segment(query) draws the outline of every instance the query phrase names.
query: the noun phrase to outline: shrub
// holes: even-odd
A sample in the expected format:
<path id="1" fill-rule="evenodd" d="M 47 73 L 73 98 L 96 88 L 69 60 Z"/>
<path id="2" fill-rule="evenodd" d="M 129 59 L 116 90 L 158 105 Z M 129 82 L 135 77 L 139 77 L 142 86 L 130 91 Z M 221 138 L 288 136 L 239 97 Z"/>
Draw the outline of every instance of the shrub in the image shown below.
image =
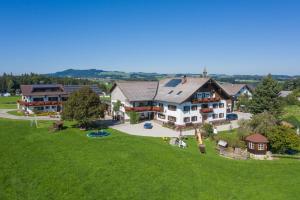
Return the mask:
<path id="1" fill-rule="evenodd" d="M 294 129 L 289 128 L 282 126 L 276 126 L 272 128 L 268 134 L 268 138 L 270 142 L 270 145 L 272 152 L 277 153 L 285 153 L 289 151 L 299 151 L 300 149 L 300 136 L 296 134 Z"/>
<path id="2" fill-rule="evenodd" d="M 206 137 L 212 137 L 213 135 L 213 126 L 211 124 L 205 123 L 202 128 L 203 130 L 203 136 Z"/>
<path id="3" fill-rule="evenodd" d="M 131 111 L 132 112 L 128 112 L 128 114 L 130 118 L 130 124 L 137 124 L 139 121 L 139 114 L 137 112 Z"/>

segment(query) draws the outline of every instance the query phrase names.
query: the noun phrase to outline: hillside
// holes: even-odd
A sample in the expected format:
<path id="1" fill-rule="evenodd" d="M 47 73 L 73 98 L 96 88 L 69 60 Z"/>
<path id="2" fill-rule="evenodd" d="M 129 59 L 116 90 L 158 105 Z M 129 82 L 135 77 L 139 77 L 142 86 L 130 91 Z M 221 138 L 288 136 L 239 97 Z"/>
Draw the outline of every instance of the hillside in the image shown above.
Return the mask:
<path id="1" fill-rule="evenodd" d="M 135 79 L 152 80 L 156 80 L 167 76 L 166 74 L 150 73 L 138 72 L 134 72 L 130 73 L 118 71 L 107 71 L 99 69 L 90 69 L 84 70 L 72 69 L 68 69 L 63 71 L 47 74 L 45 75 L 56 77 L 63 77 L 84 78 L 91 78 L 102 79 L 123 80 Z"/>

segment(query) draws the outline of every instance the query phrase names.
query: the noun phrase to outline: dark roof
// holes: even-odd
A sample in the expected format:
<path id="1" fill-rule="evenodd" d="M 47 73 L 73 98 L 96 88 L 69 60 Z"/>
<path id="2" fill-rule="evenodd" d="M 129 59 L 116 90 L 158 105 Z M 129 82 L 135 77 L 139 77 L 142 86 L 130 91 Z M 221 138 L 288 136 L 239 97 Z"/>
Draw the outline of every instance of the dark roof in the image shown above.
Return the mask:
<path id="1" fill-rule="evenodd" d="M 91 88 L 95 93 L 99 95 L 103 93 L 97 85 L 66 85 L 64 86 L 64 90 L 67 94 L 71 94 L 73 92 L 78 90 L 83 87 L 87 86 Z"/>
<path id="2" fill-rule="evenodd" d="M 98 86 L 96 85 L 66 85 L 64 86 L 60 84 L 37 84 L 33 85 L 20 85 L 22 93 L 25 96 L 34 96 L 53 95 L 68 95 L 75 91 L 76 91 L 85 86 L 89 86 L 97 95 L 101 94 L 102 92 Z"/>
<path id="3" fill-rule="evenodd" d="M 257 133 L 247 136 L 245 140 L 248 141 L 256 143 L 267 143 L 269 142 L 267 138 L 264 136 L 258 133 Z"/>
<path id="4" fill-rule="evenodd" d="M 23 95 L 27 96 L 34 95 L 57 95 L 64 94 L 63 87 L 61 84 L 42 84 L 38 85 L 37 84 L 33 85 L 21 85 L 20 87 Z"/>

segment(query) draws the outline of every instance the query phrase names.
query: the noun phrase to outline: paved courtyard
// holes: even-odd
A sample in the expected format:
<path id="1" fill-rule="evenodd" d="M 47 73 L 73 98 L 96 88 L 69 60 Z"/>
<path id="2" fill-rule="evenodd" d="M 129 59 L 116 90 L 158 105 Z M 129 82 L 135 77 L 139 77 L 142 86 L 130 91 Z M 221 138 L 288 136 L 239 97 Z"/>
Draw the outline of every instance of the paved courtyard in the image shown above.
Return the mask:
<path id="1" fill-rule="evenodd" d="M 145 136 L 158 137 L 177 137 L 179 136 L 179 132 L 168 128 L 163 127 L 159 124 L 154 121 L 149 121 L 152 123 L 153 127 L 152 129 L 144 129 L 143 124 L 144 126 L 144 123 L 134 124 L 129 124 L 129 122 L 123 123 L 125 124 L 120 124 L 111 126 L 111 128 L 124 132 L 131 135 Z M 229 124 L 221 125 L 216 127 L 218 131 L 224 131 L 232 129 L 238 128 L 238 120 L 234 120 Z M 251 118 L 251 114 L 247 113 L 243 113 L 237 112 L 239 119 L 249 119 Z M 183 130 L 182 135 L 194 135 L 194 130 L 190 130 L 188 131 L 184 131 Z"/>

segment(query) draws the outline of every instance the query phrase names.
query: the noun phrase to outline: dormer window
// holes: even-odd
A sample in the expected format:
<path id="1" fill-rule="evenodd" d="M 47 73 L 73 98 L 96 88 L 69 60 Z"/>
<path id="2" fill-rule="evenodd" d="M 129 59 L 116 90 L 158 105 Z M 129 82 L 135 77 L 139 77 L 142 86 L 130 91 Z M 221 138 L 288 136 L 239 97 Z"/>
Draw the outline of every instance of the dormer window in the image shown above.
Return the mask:
<path id="1" fill-rule="evenodd" d="M 183 92 L 181 91 L 180 91 L 176 94 L 179 95 Z"/>
<path id="2" fill-rule="evenodd" d="M 173 90 L 171 90 L 168 94 L 174 93 L 173 92 Z"/>

